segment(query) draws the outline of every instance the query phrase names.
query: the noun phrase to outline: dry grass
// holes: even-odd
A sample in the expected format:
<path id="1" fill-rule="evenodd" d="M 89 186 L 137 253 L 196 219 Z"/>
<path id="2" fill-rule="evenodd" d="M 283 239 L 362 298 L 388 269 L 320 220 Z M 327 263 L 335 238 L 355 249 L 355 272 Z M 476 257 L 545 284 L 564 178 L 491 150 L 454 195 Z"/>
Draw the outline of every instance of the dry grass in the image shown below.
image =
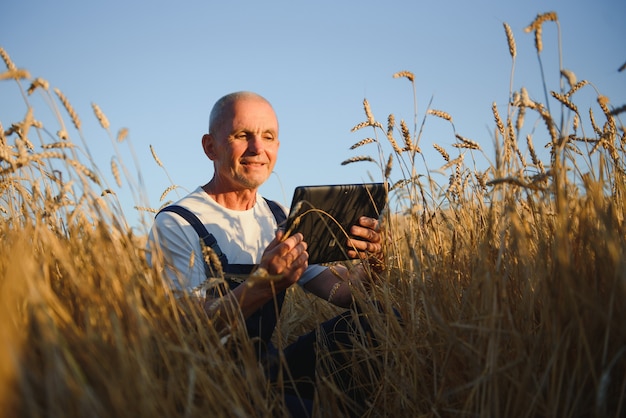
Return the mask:
<path id="1" fill-rule="evenodd" d="M 426 109 L 422 126 L 430 116 L 448 121 L 458 142 L 450 151 L 432 143 L 441 156 L 441 167 L 432 171 L 420 150 L 421 127 L 410 128 L 390 115 L 385 124 L 379 123 L 364 100 L 365 121 L 352 130 L 372 130 L 353 147 L 377 152 L 348 159 L 345 163 L 376 164 L 391 187 L 394 213 L 385 215 L 389 269 L 374 285 L 372 297 L 357 291 L 357 297 L 382 301 L 384 312 L 366 311 L 381 345 L 358 348 L 354 358 L 358 382 L 371 389 L 366 416 L 616 416 L 626 412 L 626 259 L 624 126 L 606 97 L 599 94 L 595 109 L 575 102 L 577 90 L 594 87 L 590 82 L 576 82 L 574 73 L 559 69 L 568 80 L 570 91 L 557 90 L 542 103 L 530 100 L 525 87 L 511 93 L 506 115 L 493 106 L 496 156 L 486 169 L 478 169 L 476 161 L 484 156 L 480 143 L 456 132 L 451 115 L 442 110 Z M 283 416 L 280 387 L 270 387 L 257 365 L 239 321 L 234 319 L 229 340 L 224 340 L 192 300 L 177 299 L 162 285 L 157 266 L 149 269 L 144 252 L 145 237 L 135 236 L 122 217 L 110 188 L 88 157 L 88 151 L 71 140 L 72 135 L 84 139 L 78 114 L 58 89 L 54 89 L 60 108 L 44 79 L 31 79 L 0 49 L 8 71 L 2 77 L 16 82 L 26 98 L 41 93 L 59 114 L 59 130 L 46 129 L 30 111 L 23 120 L 0 129 L 0 316 L 0 412 L 6 416 L 234 416 Z M 296 288 L 291 289 L 275 341 L 282 345 L 338 311 Z M 338 416 L 340 404 L 349 402 L 327 376 L 320 374 L 316 416 Z M 539 15 L 529 28 L 541 53 L 541 24 L 558 21 L 556 14 Z M 134 187 L 119 156 L 112 166 L 116 183 Z M 110 124 L 100 108 L 93 104 L 94 115 L 108 133 Z M 549 146 L 549 161 L 539 160 L 534 143 Z M 516 43 L 508 25 L 504 27 L 512 58 Z M 415 76 L 406 70 L 394 75 L 409 80 L 415 93 Z M 446 173 L 450 181 L 443 185 L 433 179 L 436 173 Z M 525 121 L 532 120 L 543 129 L 524 130 Z M 111 143 L 125 139 L 127 130 L 121 129 Z M 69 133 L 63 121 L 69 117 L 75 130 Z M 391 306 L 402 315 L 402 324 L 395 321 Z M 550 113 L 548 99 L 561 113 Z M 169 186 L 160 200 L 176 187 Z"/>

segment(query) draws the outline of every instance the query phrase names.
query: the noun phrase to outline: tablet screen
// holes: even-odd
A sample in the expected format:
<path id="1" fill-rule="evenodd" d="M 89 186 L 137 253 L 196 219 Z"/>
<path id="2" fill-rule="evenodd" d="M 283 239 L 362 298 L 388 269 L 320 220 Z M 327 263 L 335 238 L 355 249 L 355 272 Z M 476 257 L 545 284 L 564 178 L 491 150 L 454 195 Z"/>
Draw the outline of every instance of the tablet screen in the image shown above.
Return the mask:
<path id="1" fill-rule="evenodd" d="M 305 240 L 308 244 L 309 264 L 318 264 L 344 260 L 348 259 L 347 254 L 346 241 L 349 237 L 349 230 L 352 225 L 356 224 L 359 217 L 364 216 L 378 219 L 387 201 L 387 192 L 383 183 L 365 183 L 357 184 L 306 186 L 300 186 L 295 189 L 291 205 L 290 213 L 285 228 L 289 235 L 299 232 L 303 234 Z"/>

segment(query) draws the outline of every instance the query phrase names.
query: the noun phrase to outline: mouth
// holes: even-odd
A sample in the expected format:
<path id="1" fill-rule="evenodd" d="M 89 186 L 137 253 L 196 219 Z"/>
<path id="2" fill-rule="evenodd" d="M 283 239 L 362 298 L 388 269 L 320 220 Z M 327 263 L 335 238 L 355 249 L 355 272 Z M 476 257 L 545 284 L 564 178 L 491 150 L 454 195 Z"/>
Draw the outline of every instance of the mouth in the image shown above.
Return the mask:
<path id="1" fill-rule="evenodd" d="M 242 161 L 241 164 L 242 166 L 253 167 L 261 167 L 266 165 L 267 164 L 266 162 L 256 161 Z"/>

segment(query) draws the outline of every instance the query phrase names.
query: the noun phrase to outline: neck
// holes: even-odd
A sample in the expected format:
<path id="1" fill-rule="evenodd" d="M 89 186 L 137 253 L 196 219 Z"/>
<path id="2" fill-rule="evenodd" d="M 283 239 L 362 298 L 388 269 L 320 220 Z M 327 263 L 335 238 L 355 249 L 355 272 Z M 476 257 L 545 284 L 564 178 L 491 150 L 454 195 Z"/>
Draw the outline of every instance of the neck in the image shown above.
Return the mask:
<path id="1" fill-rule="evenodd" d="M 248 210 L 252 208 L 256 202 L 257 189 L 242 189 L 240 190 L 221 187 L 217 183 L 214 177 L 210 182 L 202 186 L 203 190 L 215 201 L 222 206 L 232 210 Z"/>

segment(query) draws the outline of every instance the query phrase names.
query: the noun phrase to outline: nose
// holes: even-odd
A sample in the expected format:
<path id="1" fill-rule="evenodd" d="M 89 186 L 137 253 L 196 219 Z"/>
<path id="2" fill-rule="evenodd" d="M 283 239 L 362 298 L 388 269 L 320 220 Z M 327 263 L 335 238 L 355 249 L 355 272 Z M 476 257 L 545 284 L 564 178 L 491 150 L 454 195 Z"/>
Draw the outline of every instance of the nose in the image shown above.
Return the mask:
<path id="1" fill-rule="evenodd" d="M 260 135 L 254 134 L 249 137 L 248 142 L 248 150 L 253 153 L 256 154 L 260 154 L 264 147 L 263 140 L 262 136 Z"/>

